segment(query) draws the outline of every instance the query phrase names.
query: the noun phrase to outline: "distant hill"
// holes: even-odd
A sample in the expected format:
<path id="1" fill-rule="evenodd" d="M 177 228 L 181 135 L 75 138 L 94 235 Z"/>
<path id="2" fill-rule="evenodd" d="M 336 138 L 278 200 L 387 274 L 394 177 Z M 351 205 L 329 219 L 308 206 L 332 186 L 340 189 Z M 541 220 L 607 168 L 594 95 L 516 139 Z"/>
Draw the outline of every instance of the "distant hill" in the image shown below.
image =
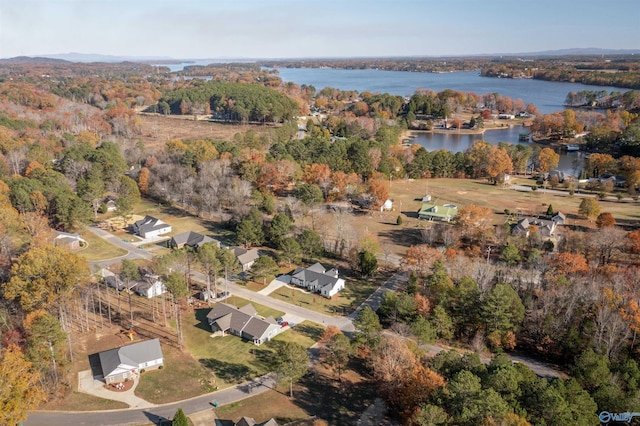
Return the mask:
<path id="1" fill-rule="evenodd" d="M 59 59 L 44 57 L 36 57 L 20 56 L 16 57 L 4 59 L 0 59 L 0 64 L 17 64 L 40 63 L 60 63 L 58 64 L 66 63 L 70 63 L 70 61 Z"/>
<path id="2" fill-rule="evenodd" d="M 499 55 L 508 56 L 566 56 L 570 55 L 581 56 L 606 55 L 625 55 L 640 54 L 640 49 L 613 49 L 591 48 L 570 48 L 566 49 L 551 50 L 535 52 L 513 53 L 505 53 Z"/>
<path id="3" fill-rule="evenodd" d="M 96 54 L 90 54 L 71 52 L 72 53 L 56 54 L 47 54 L 39 55 L 40 57 L 64 60 L 71 62 L 82 62 L 86 63 L 97 62 L 109 63 L 130 62 L 168 61 L 173 61 L 172 58 L 164 56 L 142 56 L 138 57 L 134 56 L 120 56 Z"/>

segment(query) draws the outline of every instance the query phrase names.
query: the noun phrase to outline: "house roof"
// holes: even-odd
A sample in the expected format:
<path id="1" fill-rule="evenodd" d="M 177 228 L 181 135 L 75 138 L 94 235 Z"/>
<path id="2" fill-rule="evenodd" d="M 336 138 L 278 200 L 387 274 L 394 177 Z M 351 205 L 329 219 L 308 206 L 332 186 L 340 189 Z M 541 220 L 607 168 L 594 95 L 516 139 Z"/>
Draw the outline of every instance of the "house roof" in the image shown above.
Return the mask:
<path id="1" fill-rule="evenodd" d="M 143 363 L 163 358 L 162 350 L 160 346 L 159 339 L 155 339 L 138 342 L 125 346 L 104 351 L 99 353 L 99 357 L 104 377 L 111 375 L 122 364 L 129 366 L 136 367 Z"/>
<path id="2" fill-rule="evenodd" d="M 247 338 L 252 339 L 261 337 L 270 327 L 278 324 L 271 318 L 265 319 L 258 317 L 254 307 L 250 304 L 246 305 L 241 308 L 220 302 L 215 304 L 207 316 L 211 323 L 216 325 L 223 331 L 230 329 L 243 333 Z"/>
<path id="3" fill-rule="evenodd" d="M 236 424 L 236 426 L 255 426 L 256 424 L 255 420 L 253 418 L 247 417 L 242 417 Z"/>
<path id="4" fill-rule="evenodd" d="M 333 287 L 338 281 L 338 272 L 335 268 L 325 273 L 325 269 L 319 262 L 305 269 L 296 269 L 292 275 L 292 277 L 307 283 L 316 283 L 317 286 L 322 287 L 329 285 Z"/>
<path id="5" fill-rule="evenodd" d="M 245 265 L 253 262 L 259 258 L 259 254 L 257 249 L 253 249 L 247 250 L 241 247 L 233 247 L 230 248 L 238 260 L 241 265 Z"/>
<path id="6" fill-rule="evenodd" d="M 444 206 L 440 206 L 435 204 L 427 203 L 423 203 L 421 208 L 418 213 L 419 216 L 423 215 L 426 216 L 438 217 L 447 218 L 451 218 L 455 217 L 458 213 L 458 209 L 455 207 Z"/>
<path id="7" fill-rule="evenodd" d="M 272 418 L 262 423 L 256 423 L 256 422 L 253 418 L 244 416 L 236 424 L 235 422 L 235 426 L 279 426 L 277 422 Z"/>
<path id="8" fill-rule="evenodd" d="M 218 242 L 212 238 L 193 231 L 189 231 L 173 236 L 172 239 L 175 245 L 181 245 L 183 244 L 192 247 L 197 248 L 204 244 L 214 242 Z"/>
<path id="9" fill-rule="evenodd" d="M 512 233 L 524 233 L 526 234 L 531 226 L 537 226 L 543 235 L 551 235 L 555 229 L 556 225 L 555 221 L 549 220 L 526 217 L 519 220 L 512 230 Z"/>
<path id="10" fill-rule="evenodd" d="M 133 225 L 134 230 L 137 232 L 141 232 L 146 233 L 152 231 L 166 228 L 169 225 L 159 219 L 147 215 L 145 218 L 135 222 Z"/>

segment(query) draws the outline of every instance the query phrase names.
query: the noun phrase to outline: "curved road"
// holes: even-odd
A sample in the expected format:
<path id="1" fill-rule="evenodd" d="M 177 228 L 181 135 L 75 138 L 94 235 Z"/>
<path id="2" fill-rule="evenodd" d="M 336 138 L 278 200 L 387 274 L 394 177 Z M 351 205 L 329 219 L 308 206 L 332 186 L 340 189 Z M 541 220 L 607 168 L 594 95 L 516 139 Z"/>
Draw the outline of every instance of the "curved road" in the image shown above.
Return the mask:
<path id="1" fill-rule="evenodd" d="M 224 405 L 259 394 L 273 388 L 275 384 L 274 376 L 270 374 L 249 382 L 240 385 L 182 401 L 141 409 L 131 409 L 84 412 L 65 412 L 41 411 L 31 412 L 24 425 L 42 425 L 65 426 L 85 425 L 89 426 L 100 425 L 123 425 L 152 423 L 156 424 L 164 420 L 170 420 L 179 407 L 188 415 L 214 408 L 212 403 L 216 401 L 220 405 Z"/>

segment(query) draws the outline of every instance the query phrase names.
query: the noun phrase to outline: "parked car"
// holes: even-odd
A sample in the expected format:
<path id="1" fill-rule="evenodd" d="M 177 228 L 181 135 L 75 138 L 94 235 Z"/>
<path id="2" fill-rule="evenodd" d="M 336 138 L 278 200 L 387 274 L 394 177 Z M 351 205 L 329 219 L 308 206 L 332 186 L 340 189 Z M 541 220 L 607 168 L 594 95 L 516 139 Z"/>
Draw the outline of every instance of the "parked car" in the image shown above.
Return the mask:
<path id="1" fill-rule="evenodd" d="M 283 319 L 282 317 L 278 317 L 275 319 L 278 324 L 282 324 L 284 320 Z"/>
<path id="2" fill-rule="evenodd" d="M 282 329 L 283 328 L 284 328 L 288 326 L 289 324 L 289 322 L 285 321 L 280 324 Z"/>

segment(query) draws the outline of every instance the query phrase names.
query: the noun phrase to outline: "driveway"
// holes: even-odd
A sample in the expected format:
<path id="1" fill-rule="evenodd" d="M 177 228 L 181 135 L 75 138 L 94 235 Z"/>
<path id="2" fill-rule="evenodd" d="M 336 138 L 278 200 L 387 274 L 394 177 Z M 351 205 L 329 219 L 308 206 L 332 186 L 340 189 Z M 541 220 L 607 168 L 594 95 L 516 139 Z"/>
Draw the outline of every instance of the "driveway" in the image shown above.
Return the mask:
<path id="1" fill-rule="evenodd" d="M 134 378 L 134 384 L 131 389 L 123 392 L 117 392 L 109 390 L 104 387 L 104 382 L 94 379 L 91 370 L 85 370 L 78 373 L 78 391 L 92 395 L 100 398 L 113 400 L 123 402 L 134 408 L 146 408 L 155 406 L 155 405 L 136 396 L 134 392 L 139 382 L 138 378 Z"/>

